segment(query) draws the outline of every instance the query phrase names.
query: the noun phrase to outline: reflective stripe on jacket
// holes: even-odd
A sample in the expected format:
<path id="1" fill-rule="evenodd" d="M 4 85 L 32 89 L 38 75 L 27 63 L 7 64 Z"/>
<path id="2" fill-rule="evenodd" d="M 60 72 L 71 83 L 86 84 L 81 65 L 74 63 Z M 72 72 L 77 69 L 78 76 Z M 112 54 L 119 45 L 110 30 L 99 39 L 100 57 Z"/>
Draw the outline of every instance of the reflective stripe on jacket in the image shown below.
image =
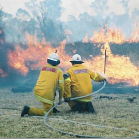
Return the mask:
<path id="1" fill-rule="evenodd" d="M 34 89 L 34 93 L 36 98 L 41 101 L 45 103 L 47 103 L 53 105 L 53 104 L 55 97 L 56 89 L 58 84 L 59 94 L 59 98 L 62 98 L 63 97 L 64 89 L 64 84 L 63 73 L 61 69 L 56 66 L 53 66 L 49 64 L 48 64 L 44 66 L 41 70 L 38 80 Z"/>
<path id="2" fill-rule="evenodd" d="M 65 88 L 64 98 L 73 97 L 78 97 L 90 94 L 91 92 L 92 94 L 93 89 L 92 82 L 91 84 L 91 79 L 95 81 L 100 82 L 104 80 L 104 78 L 102 76 L 95 72 L 93 72 L 81 64 L 76 64 L 74 65 L 66 71 L 70 74 L 70 75 L 71 76 L 66 79 L 65 80 L 64 88 Z M 81 99 L 78 99 L 78 101 L 87 102 L 89 102 L 91 97 L 91 96 Z"/>

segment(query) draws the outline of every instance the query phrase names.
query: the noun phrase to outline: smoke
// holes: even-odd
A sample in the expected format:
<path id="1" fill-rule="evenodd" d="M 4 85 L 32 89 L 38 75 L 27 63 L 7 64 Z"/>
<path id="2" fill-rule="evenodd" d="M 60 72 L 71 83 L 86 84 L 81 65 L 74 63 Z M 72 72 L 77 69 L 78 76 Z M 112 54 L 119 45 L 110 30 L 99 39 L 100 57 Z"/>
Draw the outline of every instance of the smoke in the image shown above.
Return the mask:
<path id="1" fill-rule="evenodd" d="M 110 27 L 116 27 L 120 28 L 126 37 L 130 37 L 133 31 L 135 22 L 137 19 L 139 14 L 138 1 L 136 0 L 112 0 L 114 1 L 108 0 L 85 0 L 79 1 L 75 0 L 65 0 L 67 1 L 61 0 L 46 0 L 38 1 L 30 0 L 29 2 L 25 3 L 26 9 L 18 9 L 15 18 L 11 17 L 8 15 L 5 19 L 5 29 L 6 37 L 8 41 L 18 42 L 22 42 L 25 40 L 26 32 L 34 35 L 36 33 L 37 37 L 40 42 L 44 36 L 47 42 L 48 41 L 55 45 L 59 43 L 67 37 L 64 33 L 65 30 L 70 29 L 72 33 L 69 42 L 81 41 L 87 33 L 89 37 L 92 36 L 93 32 L 101 27 L 103 28 L 106 24 Z"/>
<path id="2" fill-rule="evenodd" d="M 88 34 L 90 36 L 92 35 L 94 31 L 99 29 L 100 27 L 104 28 L 105 25 L 108 25 L 110 27 L 115 27 L 115 26 L 121 29 L 124 34 L 127 38 L 130 37 L 133 31 L 134 27 L 134 25 L 139 16 L 139 8 L 136 7 L 138 3 L 138 1 L 134 0 L 135 1 L 125 0 L 98 0 L 100 1 L 95 0 L 89 1 L 85 2 L 89 9 L 93 10 L 92 14 L 89 13 L 85 7 L 83 11 L 82 8 L 82 6 L 83 2 L 80 4 L 75 3 L 78 1 L 70 1 L 63 2 L 62 0 L 61 6 L 63 9 L 60 19 L 62 20 L 65 28 L 69 29 L 73 32 L 71 36 L 71 42 L 78 41 L 82 40 L 84 35 Z M 75 7 L 80 10 L 76 10 L 76 8 L 73 10 L 68 10 L 73 7 L 75 6 L 70 6 L 70 5 L 78 5 Z"/>

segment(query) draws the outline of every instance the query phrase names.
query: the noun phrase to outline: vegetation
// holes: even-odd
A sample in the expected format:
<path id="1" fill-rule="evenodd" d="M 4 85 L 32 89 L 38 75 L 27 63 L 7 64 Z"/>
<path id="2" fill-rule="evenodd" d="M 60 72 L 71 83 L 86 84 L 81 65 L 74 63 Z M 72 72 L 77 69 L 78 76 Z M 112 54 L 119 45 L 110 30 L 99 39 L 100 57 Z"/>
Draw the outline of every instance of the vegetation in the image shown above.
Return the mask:
<path id="1" fill-rule="evenodd" d="M 139 136 L 135 133 L 130 130 L 139 131 L 139 119 L 138 121 L 139 113 L 139 108 L 138 110 L 139 102 L 139 98 L 138 94 L 107 94 L 99 93 L 101 94 L 96 94 L 92 97 L 92 101 L 96 111 L 96 114 L 89 114 L 73 113 L 68 110 L 70 110 L 67 104 L 62 104 L 56 108 L 62 112 L 60 114 L 56 114 L 50 117 L 52 119 L 48 119 L 48 123 L 54 127 L 58 129 L 63 130 L 67 132 L 73 133 L 81 135 L 86 135 L 102 137 L 121 137 L 119 138 L 128 137 L 132 137 Z M 43 121 L 43 117 L 25 117 L 21 118 L 20 115 L 22 109 L 25 104 L 32 107 L 42 107 L 41 103 L 34 98 L 33 93 L 11 93 L 10 88 L 7 89 L 0 89 L 0 137 L 5 138 L 76 138 L 73 136 L 63 135 L 46 127 Z M 56 119 L 72 120 L 78 122 L 83 122 L 85 123 L 109 126 L 121 128 L 125 128 L 128 130 L 120 130 L 105 128 L 97 128 L 99 127 L 81 125 L 59 121 Z M 136 98 L 132 103 L 128 101 L 128 98 Z M 100 98 L 101 95 L 101 100 Z"/>
<path id="2" fill-rule="evenodd" d="M 19 8 L 16 13 L 16 17 L 15 17 L 10 14 L 3 12 L 1 6 L 0 9 L 0 31 L 2 21 L 5 26 L 4 32 L 5 32 L 7 42 L 18 43 L 22 42 L 23 43 L 27 43 L 26 38 L 26 33 L 27 33 L 33 36 L 37 36 L 38 41 L 41 41 L 44 36 L 45 40 L 51 42 L 51 44 L 57 44 L 65 39 L 63 26 L 60 20 L 59 19 L 61 11 L 60 4 L 60 0 L 45 0 L 38 3 L 37 2 L 36 0 L 30 0 L 30 1 L 25 3 L 27 10 L 26 10 Z M 1 34 L 0 37 L 1 39 Z"/>
<path id="3" fill-rule="evenodd" d="M 101 44 L 99 43 L 84 43 L 80 41 L 77 42 L 74 42 L 74 44 L 72 43 L 66 44 L 65 50 L 68 54 L 73 55 L 75 53 L 79 53 L 83 57 L 87 59 L 89 59 L 91 54 L 94 57 L 100 55 L 102 55 L 101 48 L 97 46 L 101 46 Z M 132 63 L 133 63 L 137 66 L 139 66 L 139 56 L 138 54 L 139 50 L 139 46 L 138 48 L 139 43 L 134 42 L 130 43 L 125 42 L 125 43 L 120 44 L 110 43 L 110 48 L 112 52 L 113 55 L 117 55 L 122 56 L 129 57 Z"/>

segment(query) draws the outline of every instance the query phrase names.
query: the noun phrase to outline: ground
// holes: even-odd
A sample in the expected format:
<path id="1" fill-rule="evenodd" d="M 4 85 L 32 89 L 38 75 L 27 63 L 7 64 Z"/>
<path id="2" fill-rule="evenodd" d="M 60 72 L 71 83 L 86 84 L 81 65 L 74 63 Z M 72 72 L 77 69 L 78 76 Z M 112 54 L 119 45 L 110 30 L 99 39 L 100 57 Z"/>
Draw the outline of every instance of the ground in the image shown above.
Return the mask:
<path id="1" fill-rule="evenodd" d="M 126 94 L 103 94 L 103 90 L 101 93 L 95 94 L 92 98 L 92 102 L 96 111 L 96 114 L 87 114 L 73 113 L 69 111 L 70 109 L 66 103 L 62 104 L 56 108 L 62 112 L 60 114 L 56 114 L 50 117 L 47 121 L 50 125 L 58 129 L 71 133 L 82 135 L 87 135 L 97 137 L 132 137 L 139 136 L 136 132 L 133 132 L 133 130 L 139 132 L 139 93 L 134 94 L 130 93 Z M 41 102 L 35 99 L 33 95 L 33 92 L 29 93 L 28 92 L 24 93 L 12 93 L 10 88 L 5 89 L 0 89 L 0 138 L 76 138 L 75 136 L 65 135 L 51 129 L 46 126 L 43 121 L 43 117 L 25 117 L 21 118 L 20 115 L 22 109 L 25 104 L 32 107 L 36 107 L 42 108 Z M 58 119 L 71 120 L 73 121 L 106 126 L 117 127 L 118 129 L 107 128 L 97 127 L 86 125 L 82 125 L 60 121 L 56 120 Z M 127 99 L 135 97 L 134 102 L 131 102 Z"/>

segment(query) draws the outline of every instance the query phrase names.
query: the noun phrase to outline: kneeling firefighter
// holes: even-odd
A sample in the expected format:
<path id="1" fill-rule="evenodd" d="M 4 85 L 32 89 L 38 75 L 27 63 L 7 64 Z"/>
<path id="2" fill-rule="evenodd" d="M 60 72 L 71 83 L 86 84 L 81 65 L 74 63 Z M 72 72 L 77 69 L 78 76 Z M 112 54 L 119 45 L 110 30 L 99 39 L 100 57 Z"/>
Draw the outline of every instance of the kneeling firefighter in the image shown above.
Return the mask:
<path id="1" fill-rule="evenodd" d="M 57 86 L 58 84 L 59 94 L 59 103 L 60 105 L 62 103 L 62 99 L 64 91 L 64 84 L 63 73 L 61 69 L 56 66 L 60 64 L 60 61 L 58 57 L 57 53 L 52 53 L 47 59 L 47 63 L 49 64 L 44 65 L 41 70 L 40 73 L 38 80 L 34 89 L 34 94 L 36 98 L 37 99 L 42 102 L 43 106 L 43 109 L 36 108 L 32 108 L 27 106 L 24 106 L 23 111 L 22 109 L 21 117 L 24 117 L 25 114 L 32 115 L 40 116 L 44 116 L 46 112 L 47 112 L 53 107 L 55 98 L 55 94 Z M 51 111 L 50 115 L 57 112 L 60 112 L 56 110 L 58 109 L 53 109 L 53 111 Z"/>
<path id="2" fill-rule="evenodd" d="M 94 113 L 95 111 L 93 106 L 91 102 L 91 96 L 86 97 L 81 99 L 78 99 L 74 101 L 70 101 L 70 98 L 73 98 L 82 96 L 87 95 L 92 93 L 93 89 L 91 81 L 91 79 L 97 82 L 101 82 L 105 80 L 107 80 L 99 74 L 95 72 L 93 72 L 89 69 L 82 65 L 82 63 L 85 63 L 81 60 L 81 56 L 78 54 L 74 54 L 76 55 L 73 55 L 72 59 L 70 62 L 72 63 L 72 67 L 69 68 L 64 76 L 65 81 L 64 86 L 64 91 L 65 89 L 64 96 L 65 102 L 68 102 L 69 106 L 70 106 L 72 111 L 85 112 Z"/>

